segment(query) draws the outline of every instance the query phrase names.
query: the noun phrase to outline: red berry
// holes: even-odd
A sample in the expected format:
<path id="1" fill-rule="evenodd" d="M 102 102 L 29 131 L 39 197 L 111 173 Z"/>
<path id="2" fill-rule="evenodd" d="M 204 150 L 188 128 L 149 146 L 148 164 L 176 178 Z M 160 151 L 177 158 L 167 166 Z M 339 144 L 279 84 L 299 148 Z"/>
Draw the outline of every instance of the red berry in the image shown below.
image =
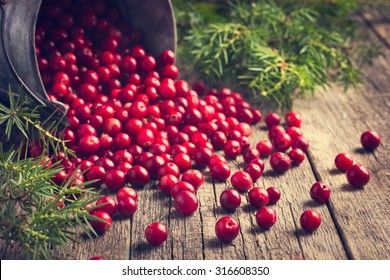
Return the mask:
<path id="1" fill-rule="evenodd" d="M 257 143 L 256 148 L 260 155 L 260 157 L 265 157 L 269 156 L 272 152 L 274 148 L 270 140 L 262 140 Z"/>
<path id="2" fill-rule="evenodd" d="M 319 228 L 320 225 L 322 220 L 320 214 L 319 214 L 315 211 L 310 209 L 303 212 L 300 217 L 300 224 L 303 229 L 308 232 L 312 232 Z"/>
<path id="3" fill-rule="evenodd" d="M 240 206 L 241 202 L 241 197 L 239 193 L 234 189 L 229 189 L 223 191 L 220 196 L 220 204 L 222 208 L 226 211 L 233 211 Z"/>
<path id="4" fill-rule="evenodd" d="M 235 140 L 228 140 L 224 145 L 223 149 L 226 156 L 227 157 L 233 159 L 240 155 L 242 150 L 241 146 L 239 142 Z"/>
<path id="5" fill-rule="evenodd" d="M 292 140 L 289 134 L 280 132 L 279 132 L 273 137 L 272 142 L 272 143 L 276 150 L 284 152 L 285 151 L 290 148 L 292 144 Z"/>
<path id="6" fill-rule="evenodd" d="M 171 190 L 173 186 L 174 185 L 180 180 L 175 176 L 171 174 L 165 174 L 167 175 L 163 175 L 159 180 L 159 184 L 158 185 L 161 190 L 165 193 L 167 194 L 171 194 Z"/>
<path id="7" fill-rule="evenodd" d="M 380 137 L 378 133 L 374 131 L 368 130 L 370 131 L 365 131 L 361 136 L 360 140 L 362 145 L 366 150 L 371 151 L 375 150 L 380 144 Z"/>
<path id="8" fill-rule="evenodd" d="M 349 154 L 343 153 L 337 155 L 334 162 L 336 167 L 341 171 L 346 171 L 350 168 L 351 168 L 354 163 L 354 162 L 352 158 Z"/>
<path id="9" fill-rule="evenodd" d="M 291 160 L 294 165 L 298 165 L 302 163 L 303 162 L 305 158 L 305 153 L 304 155 L 303 151 L 298 148 L 295 148 L 291 150 L 288 155 L 289 156 Z"/>
<path id="10" fill-rule="evenodd" d="M 215 226 L 215 232 L 218 239 L 224 242 L 232 242 L 238 235 L 240 231 L 240 226 L 237 220 L 234 218 L 230 216 L 224 216 L 218 220 Z"/>
<path id="11" fill-rule="evenodd" d="M 180 181 L 176 183 L 172 186 L 170 193 L 172 198 L 175 198 L 180 192 L 184 191 L 188 191 L 195 194 L 196 192 L 195 188 L 189 183 L 188 182 Z"/>
<path id="12" fill-rule="evenodd" d="M 263 172 L 260 166 L 254 162 L 250 162 L 249 164 L 244 167 L 243 171 L 248 172 L 254 182 L 260 178 Z"/>
<path id="13" fill-rule="evenodd" d="M 198 170 L 194 169 L 192 169 L 185 171 L 182 175 L 181 180 L 187 182 L 188 182 L 196 189 L 197 189 L 202 185 L 204 181 L 204 177 L 202 173 Z"/>
<path id="14" fill-rule="evenodd" d="M 371 176 L 369 170 L 368 172 L 367 168 L 360 164 L 356 164 L 347 170 L 347 179 L 350 184 L 355 187 L 361 188 L 369 182 Z"/>
<path id="15" fill-rule="evenodd" d="M 183 191 L 179 193 L 178 193 L 174 199 L 174 206 L 176 210 L 177 211 L 181 214 L 187 216 L 193 214 L 198 208 L 198 200 L 195 194 L 191 192 L 187 191 Z"/>
<path id="16" fill-rule="evenodd" d="M 100 210 L 96 211 L 92 214 L 92 215 L 97 218 L 102 220 L 90 220 L 90 223 L 93 228 L 97 233 L 102 234 L 111 228 L 112 224 L 112 220 L 111 216 L 107 213 L 103 211 L 98 211 Z"/>
<path id="17" fill-rule="evenodd" d="M 125 196 L 118 200 L 118 210 L 121 216 L 125 218 L 128 218 L 133 216 L 137 210 L 137 204 L 135 200 L 129 196 Z"/>
<path id="18" fill-rule="evenodd" d="M 113 190 L 118 190 L 124 186 L 126 181 L 125 173 L 119 170 L 113 169 L 107 172 L 104 177 L 104 182 L 108 189 Z"/>
<path id="19" fill-rule="evenodd" d="M 120 189 L 119 189 L 116 195 L 116 197 L 117 201 L 118 201 L 125 198 L 125 197 L 129 197 L 136 201 L 138 199 L 138 195 L 137 191 L 132 188 L 128 187 L 124 187 Z"/>
<path id="20" fill-rule="evenodd" d="M 100 143 L 99 138 L 93 135 L 87 135 L 83 137 L 82 137 L 79 142 L 78 147 L 79 152 L 80 152 L 86 155 L 93 154 L 99 151 L 100 149 Z"/>
<path id="21" fill-rule="evenodd" d="M 157 179 L 159 179 L 163 176 L 167 174 L 171 174 L 177 177 L 178 179 L 180 176 L 180 170 L 178 166 L 175 163 L 171 162 L 167 162 L 159 168 L 157 172 Z"/>
<path id="22" fill-rule="evenodd" d="M 268 191 L 269 199 L 269 204 L 275 204 L 278 200 L 279 202 L 280 196 L 281 198 L 281 193 L 279 189 L 275 187 L 272 186 L 266 189 L 267 193 Z"/>
<path id="23" fill-rule="evenodd" d="M 97 165 L 93 166 L 87 171 L 86 176 L 88 180 L 88 181 L 97 180 L 97 181 L 91 184 L 88 185 L 90 186 L 99 187 L 103 182 L 104 177 L 106 172 L 105 169 L 101 166 L 95 166 Z"/>
<path id="24" fill-rule="evenodd" d="M 292 148 L 297 148 L 301 149 L 304 153 L 307 153 L 309 148 L 309 144 L 308 140 L 301 136 L 299 137 L 297 137 L 292 140 Z"/>
<path id="25" fill-rule="evenodd" d="M 100 207 L 95 208 L 100 211 L 104 211 L 105 212 L 111 216 L 116 212 L 117 208 L 117 202 L 109 196 L 104 196 L 97 200 L 95 205 Z"/>
<path id="26" fill-rule="evenodd" d="M 145 230 L 145 237 L 148 243 L 152 244 L 153 245 L 159 245 L 166 241 L 168 235 L 168 231 L 167 227 L 163 224 L 159 222 L 155 222 L 148 225 Z"/>
<path id="27" fill-rule="evenodd" d="M 267 115 L 265 119 L 265 122 L 268 127 L 271 127 L 275 125 L 279 125 L 281 120 L 280 116 L 276 113 L 272 112 L 268 114 Z"/>
<path id="28" fill-rule="evenodd" d="M 249 202 L 251 205 L 257 208 L 261 208 L 267 205 L 269 201 L 269 195 L 267 191 L 264 188 L 256 187 L 250 190 L 248 194 Z"/>
<path id="29" fill-rule="evenodd" d="M 325 203 L 328 200 L 330 196 L 331 191 L 329 187 L 325 184 L 322 182 L 315 182 L 317 183 L 313 184 L 310 190 L 310 195 L 313 200 L 321 204 Z"/>
<path id="30" fill-rule="evenodd" d="M 130 184 L 134 187 L 139 188 L 144 186 L 149 182 L 150 178 L 149 172 L 142 166 L 138 165 L 134 165 L 128 172 L 127 175 L 127 179 Z"/>
<path id="31" fill-rule="evenodd" d="M 256 214 L 256 221 L 259 226 L 264 229 L 268 229 L 272 227 L 276 222 L 277 218 L 276 212 L 272 209 L 268 207 L 264 207 L 260 209 L 259 209 Z"/>
<path id="32" fill-rule="evenodd" d="M 228 179 L 230 175 L 231 171 L 229 165 L 226 163 L 221 161 L 214 164 L 210 165 L 209 170 L 210 168 L 211 177 L 216 180 L 219 181 L 224 181 Z"/>
<path id="33" fill-rule="evenodd" d="M 283 173 L 290 169 L 291 165 L 291 160 L 287 154 L 281 152 L 277 152 L 273 154 L 272 155 L 270 159 L 270 164 L 273 170 L 278 173 Z"/>
<path id="34" fill-rule="evenodd" d="M 300 127 L 302 122 L 302 120 L 299 114 L 295 112 L 289 112 L 285 115 L 285 119 L 287 126 L 292 127 Z"/>
<path id="35" fill-rule="evenodd" d="M 244 171 L 238 171 L 234 173 L 231 178 L 231 183 L 233 187 L 234 188 L 239 191 L 242 192 L 248 191 L 248 190 L 252 188 L 253 184 L 253 181 L 249 173 L 248 173 Z"/>

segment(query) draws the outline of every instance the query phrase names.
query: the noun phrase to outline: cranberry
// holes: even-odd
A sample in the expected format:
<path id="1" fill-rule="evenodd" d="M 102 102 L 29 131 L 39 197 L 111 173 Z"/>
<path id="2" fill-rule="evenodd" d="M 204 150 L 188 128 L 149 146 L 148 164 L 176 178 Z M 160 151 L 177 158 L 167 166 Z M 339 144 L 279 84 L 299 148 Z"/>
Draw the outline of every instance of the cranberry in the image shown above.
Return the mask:
<path id="1" fill-rule="evenodd" d="M 155 222 L 148 225 L 145 230 L 145 237 L 148 243 L 152 244 L 153 245 L 159 245 L 166 241 L 168 235 L 168 231 L 167 227 L 163 224 L 159 222 Z"/>
<path id="2" fill-rule="evenodd" d="M 140 129 L 136 137 L 137 144 L 144 148 L 147 148 L 151 146 L 155 141 L 155 137 L 153 131 L 147 128 L 143 128 L 141 129 Z"/>
<path id="3" fill-rule="evenodd" d="M 224 242 L 232 242 L 238 235 L 240 231 L 240 226 L 237 220 L 234 218 L 230 216 L 224 216 L 217 221 L 215 227 L 215 232 L 218 239 Z"/>
<path id="4" fill-rule="evenodd" d="M 291 136 L 286 133 L 284 133 L 278 132 L 274 137 L 272 140 L 272 143 L 276 150 L 284 152 L 285 151 L 291 147 L 292 143 Z"/>
<path id="5" fill-rule="evenodd" d="M 108 118 L 103 124 L 103 132 L 111 136 L 115 136 L 117 134 L 122 131 L 122 125 L 120 121 L 118 119 L 114 118 Z"/>
<path id="6" fill-rule="evenodd" d="M 174 63 L 175 59 L 175 55 L 173 51 L 169 50 L 164 50 L 160 55 L 159 59 L 159 63 L 162 65 L 170 65 Z"/>
<path id="7" fill-rule="evenodd" d="M 303 134 L 302 130 L 298 127 L 289 127 L 286 131 L 287 135 L 288 133 L 293 140 L 294 138 L 303 136 Z"/>
<path id="8" fill-rule="evenodd" d="M 268 136 L 269 140 L 271 140 L 272 141 L 275 136 L 279 133 L 284 133 L 286 132 L 284 128 L 282 126 L 276 125 L 271 127 L 270 128 L 268 132 Z"/>
<path id="9" fill-rule="evenodd" d="M 260 178 L 263 172 L 260 166 L 254 162 L 250 162 L 249 164 L 244 167 L 243 171 L 248 172 L 254 182 Z"/>
<path id="10" fill-rule="evenodd" d="M 179 193 L 183 191 L 187 191 L 191 192 L 195 194 L 196 192 L 195 188 L 189 183 L 187 182 L 181 181 L 179 181 L 173 185 L 170 192 L 171 197 L 175 198 Z"/>
<path id="11" fill-rule="evenodd" d="M 279 189 L 275 187 L 272 186 L 266 189 L 267 193 L 268 191 L 269 199 L 269 204 L 275 204 L 278 200 L 279 202 L 280 196 L 281 198 L 281 193 Z"/>
<path id="12" fill-rule="evenodd" d="M 183 172 L 188 170 L 191 168 L 192 162 L 191 158 L 188 154 L 184 153 L 180 153 L 176 155 L 175 155 L 173 159 L 173 161 L 179 168 L 181 172 Z"/>
<path id="13" fill-rule="evenodd" d="M 267 191 L 263 188 L 256 187 L 251 189 L 248 194 L 249 202 L 251 205 L 257 208 L 261 208 L 268 204 L 269 200 L 269 195 Z"/>
<path id="14" fill-rule="evenodd" d="M 187 191 L 183 191 L 179 193 L 178 193 L 174 199 L 174 206 L 176 210 L 177 211 L 181 214 L 186 216 L 192 214 L 197 210 L 198 206 L 198 200 L 195 194 L 191 192 Z"/>
<path id="15" fill-rule="evenodd" d="M 264 172 L 264 170 L 265 166 L 264 161 L 259 158 L 256 158 L 252 160 L 249 164 L 255 164 L 259 166 L 262 172 Z"/>
<path id="16" fill-rule="evenodd" d="M 259 157 L 260 156 L 259 152 L 255 149 L 248 148 L 243 151 L 242 155 L 245 163 L 249 163 L 250 162 L 254 159 Z"/>
<path id="17" fill-rule="evenodd" d="M 78 150 L 82 153 L 86 155 L 92 154 L 98 152 L 100 149 L 100 143 L 99 138 L 93 135 L 87 135 L 83 137 L 82 137 L 79 142 L 78 145 Z"/>
<path id="18" fill-rule="evenodd" d="M 212 178 L 218 181 L 224 181 L 228 179 L 230 175 L 231 171 L 229 165 L 226 163 L 221 161 L 211 165 L 209 167 Z"/>
<path id="19" fill-rule="evenodd" d="M 137 191 L 132 188 L 128 187 L 124 187 L 120 189 L 119 189 L 116 195 L 116 198 L 118 201 L 121 200 L 126 197 L 129 197 L 136 201 L 138 199 L 138 195 Z"/>
<path id="20" fill-rule="evenodd" d="M 204 177 L 202 173 L 198 170 L 194 169 L 192 169 L 185 171 L 182 175 L 181 180 L 187 182 L 188 182 L 196 189 L 197 189 L 202 185 L 204 181 Z"/>
<path id="21" fill-rule="evenodd" d="M 171 162 L 167 162 L 159 168 L 157 172 L 157 179 L 159 179 L 163 176 L 167 174 L 171 174 L 177 177 L 178 179 L 180 176 L 180 170 L 178 166 L 175 163 Z"/>
<path id="22" fill-rule="evenodd" d="M 290 169 L 291 165 L 291 160 L 287 154 L 281 152 L 277 152 L 273 154 L 272 155 L 270 159 L 270 164 L 273 170 L 278 173 L 283 173 Z"/>
<path id="23" fill-rule="evenodd" d="M 90 220 L 90 223 L 96 233 L 102 234 L 111 228 L 112 224 L 112 220 L 111 216 L 107 213 L 103 211 L 98 211 L 95 211 L 92 215 L 98 219 L 100 220 Z"/>
<path id="24" fill-rule="evenodd" d="M 118 200 L 118 210 L 121 216 L 125 218 L 132 217 L 135 213 L 137 210 L 137 204 L 135 200 L 129 196 L 125 196 Z"/>
<path id="25" fill-rule="evenodd" d="M 260 227 L 264 229 L 268 229 L 272 227 L 276 222 L 277 218 L 276 212 L 272 209 L 269 207 L 264 207 L 260 209 L 259 209 L 256 214 L 256 222 Z"/>
<path id="26" fill-rule="evenodd" d="M 109 196 L 104 196 L 97 200 L 96 202 L 97 210 L 106 212 L 108 214 L 111 216 L 116 212 L 117 208 L 117 202 Z"/>
<path id="27" fill-rule="evenodd" d="M 301 136 L 299 137 L 297 137 L 292 140 L 292 148 L 297 148 L 301 149 L 304 153 L 307 153 L 309 148 L 309 144 L 308 140 Z"/>
<path id="28" fill-rule="evenodd" d="M 223 191 L 220 196 L 220 204 L 222 208 L 226 211 L 233 211 L 240 206 L 241 202 L 241 197 L 239 193 L 234 189 L 229 189 Z"/>
<path id="29" fill-rule="evenodd" d="M 338 169 L 341 171 L 346 171 L 353 166 L 354 162 L 352 158 L 349 154 L 343 153 L 337 155 L 334 162 L 337 169 Z"/>
<path id="30" fill-rule="evenodd" d="M 111 159 L 104 157 L 100 157 L 102 158 L 97 159 L 94 164 L 97 166 L 101 166 L 105 168 L 106 171 L 108 171 L 112 169 L 114 169 L 115 165 L 113 161 Z"/>
<path id="31" fill-rule="evenodd" d="M 370 131 L 365 131 L 361 136 L 360 140 L 362 145 L 366 150 L 371 151 L 375 150 L 380 144 L 380 137 L 378 133 L 374 131 L 368 130 Z"/>
<path id="32" fill-rule="evenodd" d="M 248 191 L 248 190 L 252 188 L 253 184 L 253 181 L 249 173 L 248 173 L 244 171 L 238 171 L 234 173 L 231 178 L 231 183 L 233 187 L 234 188 L 239 191 L 242 192 Z"/>
<path id="33" fill-rule="evenodd" d="M 285 115 L 285 119 L 287 126 L 292 127 L 300 127 L 302 122 L 302 120 L 299 114 L 295 112 L 289 112 Z"/>
<path id="34" fill-rule="evenodd" d="M 268 127 L 271 127 L 275 125 L 279 125 L 281 120 L 280 116 L 276 113 L 272 112 L 268 114 L 267 115 L 265 118 L 265 122 Z"/>
<path id="35" fill-rule="evenodd" d="M 313 200 L 317 202 L 322 204 L 326 202 L 329 199 L 331 191 L 329 187 L 325 184 L 322 182 L 315 182 L 317 183 L 313 184 L 310 190 L 310 195 Z"/>
<path id="36" fill-rule="evenodd" d="M 163 192 L 167 194 L 171 194 L 171 190 L 174 185 L 178 182 L 179 182 L 179 179 L 175 176 L 171 174 L 165 174 L 167 175 L 163 175 L 159 180 L 158 186 Z"/>
<path id="37" fill-rule="evenodd" d="M 93 166 L 87 171 L 86 176 L 89 182 L 90 181 L 97 180 L 89 185 L 91 186 L 98 187 L 103 183 L 103 181 L 104 177 L 106 172 L 104 168 L 101 166 Z"/>
<path id="38" fill-rule="evenodd" d="M 107 188 L 111 190 L 118 190 L 124 186 L 126 181 L 125 173 L 119 170 L 113 169 L 111 170 L 110 170 L 106 173 L 104 178 L 104 182 Z"/>
<path id="39" fill-rule="evenodd" d="M 240 155 L 242 150 L 241 146 L 239 142 L 235 140 L 228 140 L 224 145 L 223 149 L 226 156 L 229 158 L 233 159 Z"/>
<path id="40" fill-rule="evenodd" d="M 368 172 L 367 168 L 360 164 L 355 164 L 347 170 L 347 174 L 346 172 L 348 182 L 353 186 L 356 187 L 360 188 L 367 184 L 369 181 L 371 176 L 369 170 Z"/>
<path id="41" fill-rule="evenodd" d="M 303 162 L 305 158 L 305 153 L 304 155 L 303 151 L 298 148 L 295 148 L 291 150 L 288 155 L 290 158 L 292 162 L 292 164 L 298 165 L 302 163 Z"/>
<path id="42" fill-rule="evenodd" d="M 134 165 L 128 172 L 127 175 L 127 179 L 130 184 L 134 187 L 139 188 L 144 186 L 149 182 L 150 178 L 149 172 L 142 166 L 138 165 Z"/>
<path id="43" fill-rule="evenodd" d="M 303 212 L 300 217 L 300 224 L 303 229 L 308 232 L 312 232 L 319 228 L 320 225 L 322 220 L 320 214 L 319 214 L 315 211 L 311 209 L 310 209 Z"/>
<path id="44" fill-rule="evenodd" d="M 195 164 L 200 168 L 203 168 L 207 166 L 212 155 L 213 155 L 213 151 L 205 146 L 202 146 L 197 149 L 195 154 L 194 157 Z"/>

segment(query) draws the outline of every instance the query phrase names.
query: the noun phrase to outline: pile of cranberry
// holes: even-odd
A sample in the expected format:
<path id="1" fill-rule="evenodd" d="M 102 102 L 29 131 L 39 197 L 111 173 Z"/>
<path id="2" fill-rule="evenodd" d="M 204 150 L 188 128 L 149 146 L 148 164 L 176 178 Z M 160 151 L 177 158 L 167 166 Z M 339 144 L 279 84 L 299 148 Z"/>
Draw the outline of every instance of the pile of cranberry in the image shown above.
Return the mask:
<path id="1" fill-rule="evenodd" d="M 230 180 L 232 188 L 220 193 L 220 204 L 228 213 L 241 205 L 241 193 L 248 193 L 250 204 L 259 209 L 256 215 L 257 224 L 266 230 L 276 223 L 276 211 L 266 206 L 279 200 L 281 193 L 276 187 L 263 188 L 253 187 L 253 183 L 261 177 L 264 170 L 264 158 L 270 156 L 270 166 L 276 173 L 283 173 L 289 170 L 292 164 L 299 165 L 304 160 L 310 144 L 302 135 L 300 115 L 292 111 L 285 115 L 285 128 L 281 124 L 281 117 L 273 112 L 265 117 L 269 139 L 259 141 L 255 148 L 250 147 L 249 137 L 253 126 L 262 120 L 262 114 L 243 99 L 242 95 L 227 88 L 209 89 L 201 82 L 195 82 L 191 88 L 187 81 L 178 79 L 179 72 L 175 64 L 175 54 L 168 49 L 156 58 L 149 54 L 142 45 L 142 33 L 123 20 L 118 11 L 105 0 L 44 0 L 41 9 L 35 37 L 37 58 L 42 80 L 51 100 L 60 101 L 66 105 L 69 125 L 62 134 L 69 148 L 74 151 L 76 156 L 68 160 L 64 154 L 53 155 L 52 160 L 61 162 L 64 169 L 53 177 L 53 181 L 60 186 L 73 175 L 73 186 L 85 180 L 94 181 L 89 187 L 101 188 L 107 192 L 88 211 L 99 219 L 90 221 L 94 230 L 102 234 L 112 226 L 112 216 L 117 213 L 124 218 L 132 217 L 137 210 L 137 191 L 155 180 L 160 190 L 172 197 L 176 211 L 184 216 L 193 214 L 198 208 L 197 192 L 205 180 L 201 170 L 208 168 L 213 179 L 219 181 Z M 237 236 L 240 228 L 237 220 L 230 216 L 226 216 L 217 221 L 215 229 L 217 237 L 221 240 L 229 242 Z M 145 238 L 149 243 L 159 245 L 167 239 L 168 228 L 160 222 L 154 222 L 145 229 Z M 318 228 L 321 222 L 320 215 L 311 209 L 302 213 L 301 224 L 305 230 L 312 231 Z M 331 191 L 324 183 L 316 182 L 310 192 L 312 198 L 319 203 L 326 203 Z M 340 158 L 335 165 L 348 169 L 348 180 L 354 185 L 359 178 L 362 168 L 349 165 L 344 158 Z M 232 174 L 228 161 L 241 156 L 245 162 L 245 168 Z M 31 145 L 30 156 L 40 154 L 36 144 Z"/>

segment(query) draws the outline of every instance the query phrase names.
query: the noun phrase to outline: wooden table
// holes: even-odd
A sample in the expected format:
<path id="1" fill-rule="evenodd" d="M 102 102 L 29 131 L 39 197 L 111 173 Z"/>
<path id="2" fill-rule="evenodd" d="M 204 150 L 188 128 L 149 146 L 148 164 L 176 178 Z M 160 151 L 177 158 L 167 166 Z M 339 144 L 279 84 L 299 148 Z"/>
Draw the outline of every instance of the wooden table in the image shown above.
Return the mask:
<path id="1" fill-rule="evenodd" d="M 76 259 L 88 259 L 99 254 L 107 259 L 194 259 L 198 260 L 223 259 L 329 259 L 333 260 L 352 259 L 390 259 L 390 169 L 390 131 L 389 127 L 390 115 L 390 16 L 378 13 L 364 13 L 360 20 L 369 35 L 380 40 L 385 57 L 377 58 L 372 66 L 364 69 L 368 82 L 360 88 L 360 95 L 352 90 L 346 93 L 336 86 L 307 99 L 296 101 L 294 110 L 300 113 L 303 118 L 303 131 L 311 146 L 306 159 L 301 166 L 293 168 L 283 175 L 277 175 L 270 170 L 269 159 L 266 159 L 266 171 L 254 185 L 262 187 L 277 186 L 282 192 L 282 199 L 272 207 L 277 213 L 278 220 L 274 227 L 269 230 L 261 230 L 256 224 L 255 217 L 256 209 L 250 206 L 246 195 L 242 194 L 242 206 L 231 215 L 237 218 L 241 226 L 241 234 L 230 244 L 222 244 L 215 236 L 214 227 L 217 219 L 228 214 L 219 206 L 219 194 L 228 187 L 227 183 L 212 182 L 209 178 L 208 169 L 204 170 L 206 180 L 197 193 L 200 202 L 198 211 L 190 217 L 183 217 L 176 212 L 169 197 L 163 194 L 154 183 L 139 191 L 138 211 L 132 219 L 117 219 L 109 232 L 92 240 L 81 238 L 81 243 L 74 245 L 73 254 L 63 258 Z M 362 163 L 372 172 L 372 178 L 368 185 L 361 189 L 354 188 L 348 184 L 345 174 L 336 170 L 333 163 L 336 154 L 346 152 L 352 155 L 356 162 Z M 163 245 L 156 247 L 148 245 L 144 238 L 144 228 L 153 221 L 161 221 L 169 227 L 169 238 Z M 321 227 L 312 234 L 304 232 L 299 225 L 299 218 L 302 212 L 310 207 L 320 213 L 323 219 Z M 317 181 L 323 181 L 332 188 L 331 200 L 325 205 L 319 205 L 310 199 L 309 190 L 312 184 Z M 374 153 L 366 152 L 361 148 L 360 139 L 361 132 L 370 129 L 379 131 L 382 143 Z M 251 142 L 253 147 L 259 140 L 268 138 L 262 124 L 253 128 Z M 231 162 L 232 171 L 237 169 L 236 163 Z"/>

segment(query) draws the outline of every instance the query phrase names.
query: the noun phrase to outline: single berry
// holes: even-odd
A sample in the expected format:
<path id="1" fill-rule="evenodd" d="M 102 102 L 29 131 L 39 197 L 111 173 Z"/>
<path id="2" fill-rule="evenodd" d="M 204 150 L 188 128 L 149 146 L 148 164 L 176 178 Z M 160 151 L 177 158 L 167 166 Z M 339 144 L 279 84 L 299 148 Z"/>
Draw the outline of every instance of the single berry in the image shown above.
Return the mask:
<path id="1" fill-rule="evenodd" d="M 344 172 L 346 171 L 353 166 L 354 162 L 352 158 L 349 154 L 343 153 L 337 155 L 334 162 L 337 169 Z"/>
<path id="2" fill-rule="evenodd" d="M 302 120 L 299 114 L 295 112 L 289 112 L 285 115 L 285 119 L 287 126 L 292 127 L 300 127 L 302 122 Z"/>
<path id="3" fill-rule="evenodd" d="M 261 158 L 269 156 L 272 152 L 274 148 L 270 140 L 262 140 L 257 143 L 256 148 L 257 149 L 259 153 Z"/>
<path id="4" fill-rule="evenodd" d="M 224 242 L 232 242 L 238 235 L 240 231 L 240 226 L 237 220 L 234 218 L 230 216 L 224 216 L 218 220 L 215 226 L 215 232 L 218 239 Z"/>
<path id="5" fill-rule="evenodd" d="M 249 202 L 251 205 L 257 208 L 261 208 L 267 205 L 269 201 L 269 195 L 267 191 L 264 188 L 256 187 L 250 190 L 248 194 Z"/>
<path id="6" fill-rule="evenodd" d="M 310 194 L 311 198 L 317 202 L 322 204 L 326 202 L 329 199 L 331 191 L 329 187 L 325 184 L 322 182 L 315 182 L 317 183 L 313 184 L 310 190 Z"/>
<path id="7" fill-rule="evenodd" d="M 229 189 L 223 191 L 220 196 L 220 204 L 222 208 L 226 211 L 233 211 L 240 206 L 241 202 L 241 197 L 239 193 L 234 189 Z"/>
<path id="8" fill-rule="evenodd" d="M 293 148 L 288 154 L 292 162 L 292 164 L 296 165 L 300 165 L 304 160 L 305 159 L 305 155 L 302 150 L 298 148 Z"/>
<path id="9" fill-rule="evenodd" d="M 93 228 L 97 233 L 102 234 L 111 228 L 112 224 L 112 220 L 111 216 L 107 213 L 103 211 L 98 211 L 100 210 L 96 211 L 91 215 L 101 220 L 90 220 L 90 223 Z"/>
<path id="10" fill-rule="evenodd" d="M 234 188 L 239 191 L 241 192 L 245 192 L 252 188 L 253 184 L 253 181 L 249 173 L 248 173 L 244 171 L 238 171 L 234 173 L 231 178 L 231 183 L 233 187 Z"/>
<path id="11" fill-rule="evenodd" d="M 193 214 L 198 208 L 198 200 L 195 194 L 191 192 L 187 191 L 183 191 L 179 193 L 178 193 L 174 199 L 174 206 L 176 210 L 177 211 L 181 214 L 185 216 L 187 216 Z"/>
<path id="12" fill-rule="evenodd" d="M 124 187 L 120 189 L 119 189 L 116 195 L 116 199 L 119 200 L 120 200 L 126 197 L 129 197 L 136 201 L 138 199 L 138 195 L 137 191 L 132 188 L 128 187 Z"/>
<path id="13" fill-rule="evenodd" d="M 137 210 L 137 204 L 135 200 L 129 196 L 125 196 L 127 197 L 122 197 L 122 198 L 118 200 L 118 210 L 121 216 L 125 218 L 127 218 L 132 217 Z"/>
<path id="14" fill-rule="evenodd" d="M 281 198 L 281 193 L 279 189 L 275 187 L 271 186 L 272 187 L 269 187 L 265 190 L 268 192 L 269 198 L 269 204 L 275 204 L 278 200 L 279 202 L 280 196 Z"/>
<path id="15" fill-rule="evenodd" d="M 271 127 L 275 125 L 279 125 L 281 120 L 280 116 L 276 113 L 272 112 L 268 114 L 267 115 L 265 118 L 265 122 L 267 126 L 267 127 Z"/>
<path id="16" fill-rule="evenodd" d="M 287 154 L 280 152 L 275 152 L 270 158 L 270 164 L 273 170 L 278 173 L 283 173 L 290 169 L 291 165 L 291 160 Z"/>
<path id="17" fill-rule="evenodd" d="M 355 187 L 359 188 L 364 186 L 365 185 L 369 182 L 371 176 L 369 170 L 368 172 L 367 168 L 360 164 L 356 164 L 347 170 L 347 179 L 349 183 Z"/>
<path id="18" fill-rule="evenodd" d="M 168 235 L 168 231 L 167 227 L 163 224 L 159 222 L 153 222 L 146 227 L 145 232 L 145 237 L 148 243 L 152 244 L 153 245 L 159 245 L 166 241 Z"/>
<path id="19" fill-rule="evenodd" d="M 117 203 L 114 199 L 109 196 L 104 196 L 97 200 L 95 205 L 99 207 L 95 208 L 99 210 L 105 212 L 111 216 L 116 212 L 117 208 Z"/>
<path id="20" fill-rule="evenodd" d="M 315 211 L 310 209 L 303 212 L 300 217 L 300 224 L 303 229 L 308 232 L 312 232 L 319 228 L 320 225 L 322 220 L 320 214 L 319 214 Z"/>
<path id="21" fill-rule="evenodd" d="M 379 145 L 380 143 L 380 137 L 378 133 L 374 131 L 368 130 L 370 131 L 365 131 L 361 136 L 360 140 L 362 145 L 366 150 L 371 151 L 375 150 Z"/>
<path id="22" fill-rule="evenodd" d="M 231 171 L 229 165 L 226 163 L 221 161 L 214 164 L 210 165 L 209 166 L 209 167 L 212 178 L 218 181 L 224 181 L 228 179 L 231 173 Z"/>
<path id="23" fill-rule="evenodd" d="M 204 177 L 202 173 L 198 170 L 194 169 L 192 169 L 185 171 L 182 175 L 181 180 L 187 182 L 188 182 L 193 185 L 195 189 L 197 189 L 202 185 L 204 181 Z"/>
<path id="24" fill-rule="evenodd" d="M 272 227 L 276 222 L 277 218 L 276 212 L 272 209 L 268 207 L 263 207 L 259 209 L 256 214 L 256 222 L 260 227 L 264 229 L 268 229 Z"/>

